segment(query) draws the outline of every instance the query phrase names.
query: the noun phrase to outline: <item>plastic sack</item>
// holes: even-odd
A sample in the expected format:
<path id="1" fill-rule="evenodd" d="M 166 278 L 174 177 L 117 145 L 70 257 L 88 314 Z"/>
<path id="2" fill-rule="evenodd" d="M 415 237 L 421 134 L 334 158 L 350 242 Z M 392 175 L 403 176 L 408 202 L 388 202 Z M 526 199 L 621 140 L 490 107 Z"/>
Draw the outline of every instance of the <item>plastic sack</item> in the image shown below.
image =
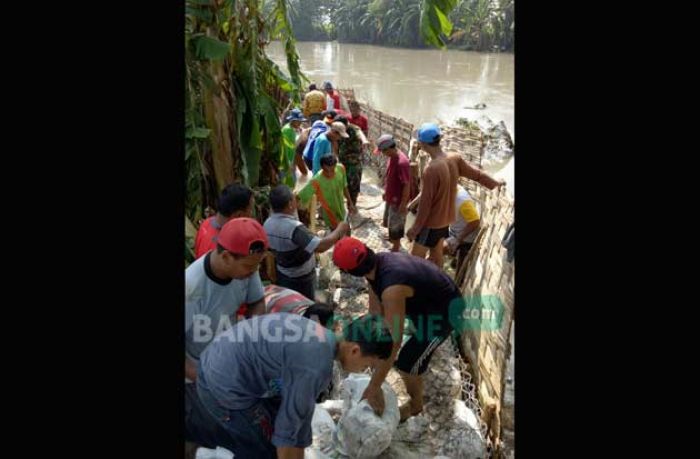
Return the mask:
<path id="1" fill-rule="evenodd" d="M 382 386 L 385 402 L 385 408 L 381 417 L 377 416 L 367 400 L 359 400 L 370 381 L 370 376 L 365 374 L 352 374 L 342 382 L 341 393 L 344 404 L 344 413 L 339 421 L 336 433 L 336 442 L 338 450 L 344 455 L 357 459 L 375 458 L 388 448 L 398 425 L 400 417 L 397 396 L 389 384 L 385 382 Z"/>

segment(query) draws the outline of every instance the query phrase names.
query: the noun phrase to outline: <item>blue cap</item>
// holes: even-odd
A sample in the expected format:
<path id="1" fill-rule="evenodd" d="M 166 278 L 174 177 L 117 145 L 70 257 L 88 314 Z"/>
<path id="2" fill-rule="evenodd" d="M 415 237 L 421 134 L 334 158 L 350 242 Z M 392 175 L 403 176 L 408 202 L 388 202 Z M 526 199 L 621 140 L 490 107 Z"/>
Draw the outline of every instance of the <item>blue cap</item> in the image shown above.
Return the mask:
<path id="1" fill-rule="evenodd" d="M 303 115 L 300 109 L 296 108 L 290 111 L 288 116 L 286 117 L 286 121 L 305 121 L 307 120 Z"/>
<path id="2" fill-rule="evenodd" d="M 327 80 L 325 81 L 324 81 L 322 85 L 323 89 L 333 89 L 333 86 L 331 82 Z"/>
<path id="3" fill-rule="evenodd" d="M 441 134 L 440 128 L 434 123 L 425 123 L 418 129 L 418 141 L 425 143 L 432 143 L 436 140 L 437 136 L 440 136 Z"/>

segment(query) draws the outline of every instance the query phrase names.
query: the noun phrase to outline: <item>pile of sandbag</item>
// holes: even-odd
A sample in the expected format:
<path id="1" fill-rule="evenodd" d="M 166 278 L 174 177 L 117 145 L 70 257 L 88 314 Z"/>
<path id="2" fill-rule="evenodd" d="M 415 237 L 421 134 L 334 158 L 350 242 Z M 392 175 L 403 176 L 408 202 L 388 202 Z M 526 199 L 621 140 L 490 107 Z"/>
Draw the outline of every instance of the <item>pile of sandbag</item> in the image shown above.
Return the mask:
<path id="1" fill-rule="evenodd" d="M 343 414 L 340 418 L 337 428 L 337 445 L 340 453 L 350 457 L 360 459 L 377 457 L 387 448 L 398 425 L 400 416 L 397 397 L 390 385 L 385 382 L 382 386 L 385 404 L 385 408 L 381 417 L 377 415 L 366 400 L 361 400 L 361 396 L 371 380 L 370 375 L 353 373 L 349 375 L 343 382 L 341 388 L 341 396 L 344 403 Z"/>
<path id="2" fill-rule="evenodd" d="M 307 449 L 307 458 L 314 457 L 320 458 L 324 455 L 331 458 L 350 458 L 363 459 L 376 458 L 389 447 L 399 422 L 398 400 L 390 385 L 385 382 L 382 386 L 385 403 L 385 408 L 382 416 L 378 416 L 367 402 L 361 398 L 371 378 L 368 374 L 351 373 L 340 385 L 340 400 L 330 400 L 316 406 L 312 423 L 312 446 Z M 336 411 L 342 402 L 342 412 L 336 426 L 330 413 L 325 407 Z"/>

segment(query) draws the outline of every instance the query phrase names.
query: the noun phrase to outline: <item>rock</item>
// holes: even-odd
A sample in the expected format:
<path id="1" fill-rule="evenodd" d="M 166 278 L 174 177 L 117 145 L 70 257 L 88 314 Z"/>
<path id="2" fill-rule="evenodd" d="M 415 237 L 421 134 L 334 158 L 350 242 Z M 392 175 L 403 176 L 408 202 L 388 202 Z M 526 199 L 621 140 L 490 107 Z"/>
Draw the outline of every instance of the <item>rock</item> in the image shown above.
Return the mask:
<path id="1" fill-rule="evenodd" d="M 355 290 L 339 288 L 334 291 L 333 298 L 334 303 L 337 304 L 336 313 L 346 319 L 350 320 L 368 312 L 368 304 L 369 298 L 367 293 L 357 294 L 359 293 Z"/>
<path id="2" fill-rule="evenodd" d="M 418 414 L 420 415 L 413 416 L 407 419 L 404 423 L 400 424 L 395 435 L 395 439 L 409 443 L 418 443 L 424 440 L 428 432 L 429 421 L 424 415 Z"/>
<path id="3" fill-rule="evenodd" d="M 342 272 L 336 268 L 331 278 L 329 286 L 332 291 L 338 288 L 349 289 L 361 291 L 365 291 L 368 287 L 367 282 L 363 277 L 358 277 Z"/>

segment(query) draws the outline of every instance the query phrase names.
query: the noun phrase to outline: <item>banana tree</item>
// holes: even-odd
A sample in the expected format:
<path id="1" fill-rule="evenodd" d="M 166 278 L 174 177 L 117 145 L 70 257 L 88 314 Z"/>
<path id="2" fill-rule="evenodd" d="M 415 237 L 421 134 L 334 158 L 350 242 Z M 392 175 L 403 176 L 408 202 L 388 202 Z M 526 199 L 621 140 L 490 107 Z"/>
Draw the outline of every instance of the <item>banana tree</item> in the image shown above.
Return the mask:
<path id="1" fill-rule="evenodd" d="M 283 108 L 275 96 L 279 89 L 290 94 L 294 101 L 300 101 L 299 92 L 303 77 L 301 73 L 285 0 L 275 0 L 265 16 L 263 9 L 264 3 L 256 0 L 186 0 L 186 157 L 188 196 L 187 213 L 196 222 L 204 205 L 213 203 L 221 189 L 233 181 L 241 181 L 252 187 L 273 184 L 277 181 L 277 163 L 282 146 L 279 114 Z M 286 76 L 266 55 L 265 47 L 270 37 L 284 40 L 290 76 Z"/>
<path id="2" fill-rule="evenodd" d="M 448 16 L 457 4 L 457 0 L 422 0 L 420 10 L 420 33 L 425 43 L 436 47 L 442 49 L 446 48 L 445 38 L 451 34 L 453 25 Z"/>

